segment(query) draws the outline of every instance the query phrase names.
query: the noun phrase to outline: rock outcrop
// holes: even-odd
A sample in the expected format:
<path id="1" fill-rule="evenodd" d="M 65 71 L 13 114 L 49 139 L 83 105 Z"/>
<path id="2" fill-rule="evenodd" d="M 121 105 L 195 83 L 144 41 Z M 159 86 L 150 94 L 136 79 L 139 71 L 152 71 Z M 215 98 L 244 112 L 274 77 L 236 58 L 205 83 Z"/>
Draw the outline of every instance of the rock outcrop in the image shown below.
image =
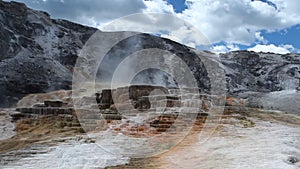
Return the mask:
<path id="1" fill-rule="evenodd" d="M 236 95 L 241 96 L 240 93 L 251 92 L 258 92 L 265 93 L 284 90 L 294 90 L 300 87 L 300 54 L 285 54 L 285 55 L 270 53 L 258 53 L 246 51 L 237 51 L 219 55 L 221 59 L 223 65 L 226 72 L 227 80 L 228 93 L 231 95 Z"/>
<path id="2" fill-rule="evenodd" d="M 38 93 L 52 91 L 62 89 L 70 89 L 72 78 L 72 68 L 76 61 L 78 52 L 82 47 L 87 39 L 96 31 L 96 29 L 77 24 L 64 20 L 57 20 L 51 19 L 48 13 L 27 8 L 24 3 L 12 2 L 8 2 L 0 1 L 0 89 L 0 107 L 6 107 L 14 105 L 19 99 L 28 94 L 33 93 Z"/>

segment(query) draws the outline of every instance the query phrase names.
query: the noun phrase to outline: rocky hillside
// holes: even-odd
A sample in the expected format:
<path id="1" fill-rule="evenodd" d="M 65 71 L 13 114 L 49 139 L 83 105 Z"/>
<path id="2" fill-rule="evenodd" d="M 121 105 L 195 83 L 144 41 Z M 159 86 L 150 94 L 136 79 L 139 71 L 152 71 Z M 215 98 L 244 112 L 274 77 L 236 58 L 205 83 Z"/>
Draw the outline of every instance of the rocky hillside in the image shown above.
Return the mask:
<path id="1" fill-rule="evenodd" d="M 97 29 L 84 26 L 64 20 L 51 19 L 49 15 L 45 12 L 33 10 L 28 8 L 22 3 L 0 1 L 0 101 L 0 107 L 14 106 L 17 101 L 24 96 L 30 93 L 39 93 L 52 91 L 60 89 L 70 89 L 72 82 L 72 71 L 78 57 L 80 50 L 88 39 Z M 218 63 L 225 69 L 227 80 L 228 94 L 238 96 L 247 96 L 247 94 L 256 92 L 265 93 L 299 88 L 300 70 L 300 54 L 291 54 L 283 55 L 268 53 L 257 53 L 245 51 L 238 51 L 220 55 L 222 63 Z M 108 74 L 112 74 L 117 65 L 127 56 L 136 51 L 148 48 L 157 48 L 170 51 L 180 57 L 190 67 L 198 81 L 198 87 L 205 90 L 209 90 L 210 86 L 210 82 L 206 71 L 203 64 L 193 49 L 169 40 L 146 34 L 140 34 L 118 43 L 107 55 L 108 60 L 104 64 L 100 66 L 100 77 Z M 174 85 L 172 78 L 156 70 L 149 70 L 140 75 L 140 81 L 149 81 L 155 85 L 158 81 L 163 82 L 163 85 Z M 133 40 L 135 45 L 130 45 Z"/>
<path id="2" fill-rule="evenodd" d="M 9 106 L 14 103 L 23 96 L 29 93 L 45 92 L 60 89 L 70 89 L 72 77 L 72 68 L 76 61 L 78 52 L 82 47 L 87 39 L 97 30 L 93 28 L 87 27 L 64 20 L 57 20 L 51 19 L 49 15 L 45 12 L 33 10 L 26 7 L 25 4 L 14 2 L 8 2 L 0 1 L 0 88 L 0 106 Z"/>
<path id="3" fill-rule="evenodd" d="M 299 89 L 300 81 L 300 54 L 288 54 L 284 55 L 271 53 L 259 53 L 244 51 L 237 51 L 221 55 L 220 57 L 225 69 L 227 78 L 227 83 L 229 94 L 235 95 L 239 95 L 242 93 L 247 93 L 259 92 L 266 93 L 276 91 L 288 90 L 292 90 Z"/>

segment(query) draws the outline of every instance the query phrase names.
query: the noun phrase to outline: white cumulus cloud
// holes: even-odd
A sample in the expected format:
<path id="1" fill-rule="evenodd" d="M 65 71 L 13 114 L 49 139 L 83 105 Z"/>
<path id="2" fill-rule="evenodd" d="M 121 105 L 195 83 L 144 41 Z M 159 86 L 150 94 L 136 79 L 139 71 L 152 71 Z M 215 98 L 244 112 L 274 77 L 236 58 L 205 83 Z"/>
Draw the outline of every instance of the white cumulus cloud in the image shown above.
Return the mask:
<path id="1" fill-rule="evenodd" d="M 216 45 L 212 47 L 211 47 L 210 51 L 214 52 L 215 53 L 219 53 L 217 54 L 222 53 L 227 53 L 227 52 L 240 50 L 240 49 L 237 45 L 233 44 L 228 44 L 224 45 Z"/>
<path id="2" fill-rule="evenodd" d="M 270 32 L 287 28 L 300 23 L 300 9 L 299 11 L 300 1 L 288 0 L 274 0 L 273 3 L 277 5 L 277 9 L 267 3 L 259 1 L 243 0 L 187 0 L 188 8 L 181 14 L 177 15 L 199 28 L 204 33 L 212 43 L 224 41 L 228 43 L 237 43 L 247 45 L 253 44 L 256 40 L 264 41 L 262 37 L 257 33 L 262 30 L 266 30 Z M 299 9 L 295 10 L 295 5 Z"/>
<path id="3" fill-rule="evenodd" d="M 265 45 L 257 44 L 259 45 L 257 45 L 253 47 L 248 49 L 248 51 L 261 52 L 268 52 L 281 54 L 285 54 L 290 53 L 296 50 L 292 45 L 283 45 L 277 46 L 273 44 Z"/>

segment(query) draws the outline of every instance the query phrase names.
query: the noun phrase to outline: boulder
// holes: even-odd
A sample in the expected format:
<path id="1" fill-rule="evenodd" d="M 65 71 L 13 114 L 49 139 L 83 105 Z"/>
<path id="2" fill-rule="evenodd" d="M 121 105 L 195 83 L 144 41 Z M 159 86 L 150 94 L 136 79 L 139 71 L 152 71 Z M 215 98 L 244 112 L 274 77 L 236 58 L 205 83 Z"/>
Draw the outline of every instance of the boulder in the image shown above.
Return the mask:
<path id="1" fill-rule="evenodd" d="M 45 108 L 46 107 L 62 107 L 64 103 L 62 101 L 58 100 L 50 100 L 52 101 L 48 100 L 46 101 L 44 101 Z"/>

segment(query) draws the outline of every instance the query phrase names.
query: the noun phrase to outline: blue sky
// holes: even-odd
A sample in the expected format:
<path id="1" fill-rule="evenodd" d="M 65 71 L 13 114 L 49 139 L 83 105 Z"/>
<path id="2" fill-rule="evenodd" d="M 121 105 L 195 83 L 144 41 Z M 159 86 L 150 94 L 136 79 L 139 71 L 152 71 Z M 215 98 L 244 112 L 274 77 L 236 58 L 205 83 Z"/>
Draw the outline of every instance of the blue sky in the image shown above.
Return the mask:
<path id="1" fill-rule="evenodd" d="M 291 44 L 295 47 L 299 49 L 300 49 L 300 24 L 293 26 L 289 28 L 280 31 L 272 32 L 274 33 L 269 33 L 265 31 L 263 31 L 262 36 L 263 36 L 268 40 L 273 43 L 277 45 L 279 45 L 283 43 L 287 44 Z"/>
<path id="2" fill-rule="evenodd" d="M 174 8 L 175 12 L 179 13 L 186 9 L 187 9 L 187 7 L 185 3 L 185 0 L 168 0 L 168 2 L 170 5 L 171 3 Z"/>
<path id="3" fill-rule="evenodd" d="M 209 41 L 211 45 L 210 50 L 219 53 L 237 50 L 247 50 L 279 53 L 300 52 L 300 1 L 294 0 L 100 0 L 17 0 L 25 3 L 32 8 L 46 11 L 50 13 L 53 18 L 61 18 L 66 19 L 86 25 L 97 27 L 100 29 L 106 24 L 118 18 L 137 13 L 145 13 L 150 12 L 171 14 L 189 23 L 199 30 Z M 161 30 L 155 34 L 174 40 L 192 47 L 197 47 L 201 45 L 200 41 L 193 38 L 192 33 L 183 28 L 177 27 L 178 23 L 169 19 L 165 19 L 157 26 L 152 28 L 154 33 L 158 30 L 157 27 L 174 27 L 169 31 Z M 139 21 L 140 26 L 135 21 L 131 27 L 138 27 L 144 25 L 143 21 Z"/>

